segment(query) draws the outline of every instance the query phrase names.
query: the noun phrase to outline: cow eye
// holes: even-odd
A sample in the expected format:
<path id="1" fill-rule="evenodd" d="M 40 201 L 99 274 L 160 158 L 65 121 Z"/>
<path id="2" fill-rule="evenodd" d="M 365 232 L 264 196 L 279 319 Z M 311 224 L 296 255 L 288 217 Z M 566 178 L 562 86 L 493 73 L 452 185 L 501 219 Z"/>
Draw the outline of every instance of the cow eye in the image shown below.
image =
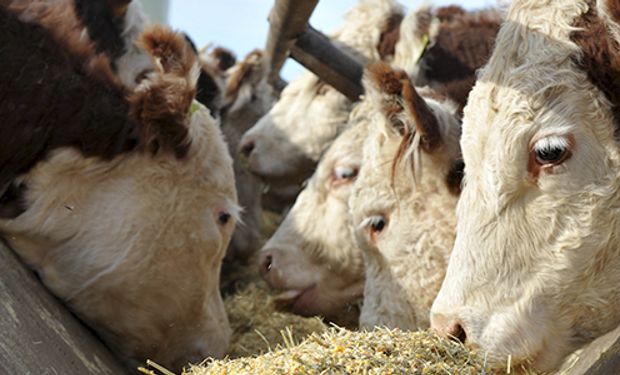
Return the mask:
<path id="1" fill-rule="evenodd" d="M 218 218 L 218 222 L 222 225 L 224 225 L 228 223 L 231 217 L 231 214 L 227 212 L 223 211 L 219 213 Z"/>
<path id="2" fill-rule="evenodd" d="M 358 168 L 347 166 L 335 166 L 333 174 L 333 185 L 341 185 L 350 182 L 355 179 L 358 174 Z"/>
<path id="3" fill-rule="evenodd" d="M 534 146 L 534 150 L 536 161 L 539 165 L 558 165 L 565 161 L 570 155 L 570 144 L 567 138 L 559 136 L 549 136 L 536 142 Z"/>
<path id="4" fill-rule="evenodd" d="M 374 215 L 367 218 L 362 222 L 361 226 L 365 228 L 369 234 L 371 241 L 375 242 L 377 238 L 385 229 L 388 223 L 387 218 L 383 215 Z"/>

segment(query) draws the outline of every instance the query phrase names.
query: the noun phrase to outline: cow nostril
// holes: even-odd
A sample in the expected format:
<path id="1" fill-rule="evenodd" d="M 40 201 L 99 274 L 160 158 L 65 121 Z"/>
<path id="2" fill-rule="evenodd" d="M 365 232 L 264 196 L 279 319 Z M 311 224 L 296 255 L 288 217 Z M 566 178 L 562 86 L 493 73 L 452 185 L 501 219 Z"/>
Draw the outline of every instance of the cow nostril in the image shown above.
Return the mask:
<path id="1" fill-rule="evenodd" d="M 261 266 L 261 274 L 265 275 L 269 273 L 270 272 L 272 268 L 272 264 L 273 258 L 271 254 L 266 254 L 263 259 Z"/>
<path id="2" fill-rule="evenodd" d="M 462 325 L 457 322 L 454 322 L 447 327 L 445 332 L 450 339 L 465 344 L 466 342 L 467 336 L 465 331 L 462 326 Z"/>
<path id="3" fill-rule="evenodd" d="M 249 157 L 254 149 L 255 147 L 255 142 L 251 140 L 242 144 L 240 148 L 240 152 L 246 157 Z"/>

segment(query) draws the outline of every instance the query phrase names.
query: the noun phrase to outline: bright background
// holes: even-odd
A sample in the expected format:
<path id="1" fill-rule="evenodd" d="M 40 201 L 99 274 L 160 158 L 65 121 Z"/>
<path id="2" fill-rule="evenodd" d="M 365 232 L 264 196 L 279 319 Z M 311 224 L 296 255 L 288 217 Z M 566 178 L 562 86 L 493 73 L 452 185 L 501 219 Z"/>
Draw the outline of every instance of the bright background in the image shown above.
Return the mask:
<path id="1" fill-rule="evenodd" d="M 185 31 L 200 48 L 209 43 L 233 50 L 239 59 L 244 57 L 247 53 L 256 48 L 264 48 L 268 30 L 267 16 L 275 0 L 141 0 L 152 19 L 160 22 L 166 21 L 174 27 Z M 359 0 L 320 0 L 310 20 L 311 25 L 327 34 L 336 28 L 342 23 L 343 15 Z M 432 4 L 437 5 L 459 4 L 468 9 L 475 9 L 496 4 L 496 0 L 434 0 Z M 290 80 L 303 71 L 302 67 L 292 60 L 288 59 L 282 71 L 283 79 Z M 401 0 L 408 10 L 415 9 L 426 2 L 420 0 Z"/>

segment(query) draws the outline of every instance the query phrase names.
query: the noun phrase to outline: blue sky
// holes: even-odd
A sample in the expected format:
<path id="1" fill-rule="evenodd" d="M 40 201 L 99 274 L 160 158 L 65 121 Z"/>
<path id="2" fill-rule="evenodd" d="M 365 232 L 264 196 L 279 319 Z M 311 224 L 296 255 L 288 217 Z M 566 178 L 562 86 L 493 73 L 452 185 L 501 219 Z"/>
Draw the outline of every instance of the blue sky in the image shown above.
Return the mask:
<path id="1" fill-rule="evenodd" d="M 194 40 L 199 47 L 209 43 L 226 47 L 234 51 L 240 59 L 255 48 L 264 48 L 268 29 L 267 17 L 274 0 L 169 0 L 168 21 L 172 26 L 188 33 Z M 358 0 L 321 0 L 317 6 L 310 21 L 315 28 L 327 33 L 335 29 L 341 24 L 344 13 L 355 4 Z M 459 3 L 466 8 L 473 9 L 495 4 L 495 0 L 435 0 L 432 4 L 439 5 Z M 283 78 L 289 80 L 301 72 L 302 68 L 289 58 L 282 71 Z M 418 0 L 411 1 L 401 1 L 409 10 L 414 9 L 425 2 Z M 154 0 L 142 0 L 145 5 Z"/>

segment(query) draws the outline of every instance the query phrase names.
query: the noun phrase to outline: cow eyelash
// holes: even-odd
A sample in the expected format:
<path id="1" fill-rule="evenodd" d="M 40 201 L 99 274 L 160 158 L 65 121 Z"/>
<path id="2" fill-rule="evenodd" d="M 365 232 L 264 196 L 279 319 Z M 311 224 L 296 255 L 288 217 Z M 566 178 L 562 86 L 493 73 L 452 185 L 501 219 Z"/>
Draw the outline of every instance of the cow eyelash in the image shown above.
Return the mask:
<path id="1" fill-rule="evenodd" d="M 571 144 L 567 138 L 562 136 L 553 135 L 540 139 L 535 143 L 532 151 L 535 157 L 536 163 L 540 165 L 558 165 L 565 161 L 570 155 Z"/>
<path id="2" fill-rule="evenodd" d="M 336 166 L 333 171 L 332 182 L 333 185 L 342 185 L 348 183 L 352 181 L 357 177 L 358 173 L 358 168 L 354 167 L 344 166 Z"/>
<path id="3" fill-rule="evenodd" d="M 388 219 L 383 215 L 380 214 L 376 215 L 370 216 L 363 220 L 359 226 L 360 228 L 364 228 L 368 233 L 371 240 L 375 242 L 377 238 L 384 230 L 388 224 Z"/>

